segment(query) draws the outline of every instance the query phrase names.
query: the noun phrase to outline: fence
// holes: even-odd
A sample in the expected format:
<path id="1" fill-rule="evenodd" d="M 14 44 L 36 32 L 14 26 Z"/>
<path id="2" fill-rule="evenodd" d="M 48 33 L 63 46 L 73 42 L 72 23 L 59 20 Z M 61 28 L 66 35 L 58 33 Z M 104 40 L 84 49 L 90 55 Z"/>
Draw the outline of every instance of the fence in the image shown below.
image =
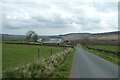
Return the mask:
<path id="1" fill-rule="evenodd" d="M 44 43 L 43 44 L 35 43 L 28 43 L 16 42 L 3 42 L 3 44 L 18 44 L 29 45 L 33 45 L 46 46 L 50 46 L 63 47 L 69 47 L 74 48 L 74 45 L 62 45 L 52 44 L 46 43 L 48 44 Z"/>
<path id="2" fill-rule="evenodd" d="M 37 51 L 37 58 L 39 59 L 41 54 L 43 54 L 42 51 L 42 49 L 38 48 Z M 52 48 L 50 48 L 49 51 L 50 56 L 52 56 L 54 52 L 54 49 Z M 63 51 L 62 49 L 63 52 L 69 48 L 67 47 L 63 47 Z"/>
<path id="3" fill-rule="evenodd" d="M 86 45 L 84 46 L 87 47 L 89 49 L 90 49 L 103 52 L 110 53 L 112 53 L 114 55 L 120 56 L 120 52 L 118 51 L 114 51 L 102 49 L 94 48 L 90 47 Z"/>

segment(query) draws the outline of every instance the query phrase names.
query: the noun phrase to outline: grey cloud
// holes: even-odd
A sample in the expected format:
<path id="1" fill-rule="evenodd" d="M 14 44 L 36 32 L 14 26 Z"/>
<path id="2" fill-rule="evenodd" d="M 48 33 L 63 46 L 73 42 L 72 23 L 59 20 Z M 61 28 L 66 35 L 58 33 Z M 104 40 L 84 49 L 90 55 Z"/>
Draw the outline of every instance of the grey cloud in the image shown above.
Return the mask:
<path id="1" fill-rule="evenodd" d="M 99 3 L 94 3 L 93 6 L 94 7 L 96 11 L 105 12 L 109 12 L 107 13 L 111 12 L 118 11 L 118 4 L 114 2 L 103 2 Z"/>
<path id="2" fill-rule="evenodd" d="M 50 17 L 46 16 L 39 15 L 35 16 L 32 16 L 32 19 L 37 21 L 37 23 L 44 24 L 44 27 L 53 28 L 63 28 L 68 27 L 68 24 L 70 24 L 67 20 L 62 18 L 60 14 L 56 14 L 52 13 L 54 14 L 50 15 Z M 47 19 L 47 17 L 48 17 L 48 18 Z"/>
<path id="3" fill-rule="evenodd" d="M 85 11 L 83 10 L 86 9 L 86 10 L 88 9 L 83 7 L 87 6 L 89 8 L 94 8 L 95 10 L 95 12 L 109 13 L 116 12 L 117 8 L 116 9 L 116 4 L 112 3 L 89 3 L 91 4 L 77 2 L 73 3 L 69 3 L 59 2 L 57 3 L 49 3 L 51 4 L 45 3 L 37 3 L 39 4 L 33 3 L 35 4 L 31 3 L 12 4 L 8 4 L 4 5 L 4 9 L 2 15 L 3 13 L 3 18 L 4 24 L 3 22 L 4 29 L 16 29 L 16 31 L 22 29 L 28 30 L 30 29 L 34 29 L 38 31 L 39 33 L 41 29 L 52 30 L 59 30 L 57 31 L 60 33 L 64 33 L 64 30 L 65 29 L 67 28 L 75 30 L 79 29 L 78 27 L 80 27 L 83 31 L 87 31 L 102 30 L 101 27 L 102 26 L 101 21 L 103 21 L 103 17 L 101 18 L 97 16 L 93 16 L 93 17 L 87 15 Z M 30 18 L 30 19 L 27 20 L 23 18 L 18 18 L 14 20 L 5 18 L 4 20 L 5 16 L 10 15 L 10 16 L 13 15 L 14 17 L 13 13 L 17 14 L 18 15 L 22 14 L 23 12 L 27 12 L 29 14 Z M 78 25 L 76 28 L 74 25 L 71 24 L 74 23 Z M 55 8 L 55 11 L 51 11 L 51 8 Z M 67 17 L 66 17 L 70 12 L 71 16 Z M 61 29 L 63 29 L 62 31 L 59 31 Z M 80 7 L 81 8 L 76 8 L 76 7 Z M 37 12 L 34 11 L 36 10 Z M 62 16 L 64 15 L 65 17 Z M 65 32 L 67 32 L 66 30 Z M 12 7 L 9 7 L 10 6 Z M 62 14 L 63 13 L 65 14 Z M 46 33 L 47 35 L 47 32 Z M 52 32 L 51 33 L 52 35 Z"/>
<path id="4" fill-rule="evenodd" d="M 95 30 L 96 29 L 100 29 L 101 27 L 101 19 L 98 17 L 90 17 L 85 14 L 85 12 L 81 12 L 79 15 L 75 15 L 73 18 L 72 22 L 73 22 L 79 25 L 80 28 L 81 26 L 82 30 L 86 30 L 84 31 L 93 29 Z"/>
<path id="5" fill-rule="evenodd" d="M 16 27 L 16 26 L 8 24 L 3 24 L 4 28 L 3 26 L 3 29 L 22 29 L 20 27 Z"/>

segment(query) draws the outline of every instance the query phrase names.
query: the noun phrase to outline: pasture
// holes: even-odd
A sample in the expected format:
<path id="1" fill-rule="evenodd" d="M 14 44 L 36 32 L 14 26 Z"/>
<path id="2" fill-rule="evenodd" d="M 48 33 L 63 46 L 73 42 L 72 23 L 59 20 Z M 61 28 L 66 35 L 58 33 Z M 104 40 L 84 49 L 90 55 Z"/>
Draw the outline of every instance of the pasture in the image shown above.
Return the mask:
<path id="1" fill-rule="evenodd" d="M 57 53 L 62 51 L 64 49 L 61 47 L 45 46 L 32 45 L 28 45 L 14 44 L 3 44 L 2 47 L 2 59 L 3 65 L 2 63 L 3 69 L 3 70 L 8 69 L 12 67 L 18 66 L 22 64 L 26 64 L 27 63 L 35 60 L 38 59 L 38 49 L 40 49 L 39 54 L 39 58 L 46 58 L 50 56 L 51 56 L 51 50 L 52 48 L 52 53 L 53 55 Z"/>
<path id="2" fill-rule="evenodd" d="M 115 64 L 120 65 L 120 57 L 116 55 L 110 54 L 106 52 L 101 52 L 96 50 L 88 49 L 86 46 L 82 45 L 83 48 L 88 51 L 92 53 L 105 59 Z M 112 51 L 116 51 L 117 53 L 119 46 L 105 45 L 87 45 L 90 47 L 95 48 L 104 49 Z"/>
<path id="3" fill-rule="evenodd" d="M 114 51 L 118 51 L 118 47 L 120 46 L 107 45 L 88 45 L 89 47 L 101 49 L 110 50 Z"/>
<path id="4" fill-rule="evenodd" d="M 24 41 L 25 39 L 25 37 L 2 37 L 2 41 Z"/>

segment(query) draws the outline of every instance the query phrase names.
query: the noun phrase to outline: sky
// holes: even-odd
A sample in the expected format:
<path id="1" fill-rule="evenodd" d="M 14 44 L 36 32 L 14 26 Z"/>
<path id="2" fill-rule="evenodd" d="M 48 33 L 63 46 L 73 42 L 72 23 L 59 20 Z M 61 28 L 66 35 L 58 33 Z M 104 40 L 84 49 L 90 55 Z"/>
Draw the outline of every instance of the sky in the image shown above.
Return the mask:
<path id="1" fill-rule="evenodd" d="M 36 32 L 37 34 L 42 35 L 55 35 L 71 33 L 100 33 L 105 32 L 118 31 L 118 1 L 116 0 L 96 0 L 98 1 L 92 0 L 83 0 L 85 1 L 79 0 L 69 0 L 71 1 L 64 0 L 60 1 L 52 0 L 51 1 L 49 0 L 43 1 L 39 0 L 22 0 L 18 2 L 18 0 L 5 0 L 0 3 L 0 18 L 2 22 L 0 22 L 0 23 L 2 27 L 0 30 L 0 33 L 11 34 L 16 34 L 20 35 L 25 34 L 28 32 L 26 31 L 32 30 Z"/>

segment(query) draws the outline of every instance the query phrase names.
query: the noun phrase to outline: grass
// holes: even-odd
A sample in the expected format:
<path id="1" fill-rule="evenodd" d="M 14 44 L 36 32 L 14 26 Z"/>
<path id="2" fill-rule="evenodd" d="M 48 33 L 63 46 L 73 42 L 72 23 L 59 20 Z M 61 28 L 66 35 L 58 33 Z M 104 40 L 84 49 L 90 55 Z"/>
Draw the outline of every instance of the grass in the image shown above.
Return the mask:
<path id="1" fill-rule="evenodd" d="M 25 39 L 25 37 L 2 37 L 2 40 L 5 41 L 24 41 Z"/>
<path id="2" fill-rule="evenodd" d="M 102 49 L 110 50 L 114 51 L 118 51 L 118 46 L 108 45 L 87 45 L 90 47 Z"/>
<path id="3" fill-rule="evenodd" d="M 51 54 L 50 52 L 52 48 L 53 50 L 53 55 L 57 53 L 62 51 L 64 49 L 61 47 L 57 47 L 47 46 L 43 46 L 29 45 L 12 44 L 3 44 L 2 47 L 3 47 L 2 50 L 3 50 L 2 54 L 3 66 L 3 70 L 8 69 L 12 67 L 19 66 L 17 65 L 25 64 L 32 61 L 36 60 L 38 55 L 38 49 L 40 49 L 40 55 L 39 53 L 40 57 L 41 58 L 46 58 L 50 56 Z"/>
<path id="4" fill-rule="evenodd" d="M 0 77 L 1 79 L 1 74 L 2 62 L 2 44 L 0 42 Z"/>
<path id="5" fill-rule="evenodd" d="M 66 59 L 62 61 L 56 69 L 51 77 L 52 77 L 55 78 L 53 77 L 62 78 L 68 78 L 70 74 L 72 63 L 75 51 L 74 49 L 73 51 L 71 51 L 69 55 L 64 58 Z"/>
<path id="6" fill-rule="evenodd" d="M 120 65 L 120 57 L 116 56 L 118 55 L 113 55 L 109 53 L 101 52 L 95 50 L 89 49 L 82 45 L 83 48 L 88 51 L 92 53 L 105 59 L 117 65 Z M 109 48 L 113 49 L 112 48 L 111 45 Z M 104 47 L 105 46 L 101 47 L 104 48 Z M 96 48 L 95 45 L 94 47 Z M 101 44 L 100 46 L 102 46 Z M 96 46 L 97 46 L 97 45 L 96 44 Z M 93 46 L 92 45 L 92 47 L 93 47 Z"/>
<path id="7" fill-rule="evenodd" d="M 69 48 L 67 49 L 60 53 L 58 53 L 49 57 L 45 59 L 40 59 L 36 61 L 29 64 L 24 65 L 17 67 L 11 69 L 4 72 L 3 75 L 4 78 L 12 78 L 10 77 L 15 78 L 49 78 L 53 75 L 55 75 L 55 71 L 56 73 L 58 70 L 58 74 L 60 74 L 64 75 L 66 72 L 66 75 L 68 75 L 70 71 L 71 65 L 72 60 L 71 60 L 74 54 L 71 53 L 75 53 L 70 51 L 74 49 Z M 59 71 L 64 71 L 63 74 Z M 64 64 L 66 66 L 60 66 Z M 58 76 L 57 76 L 53 78 L 58 78 Z"/>

